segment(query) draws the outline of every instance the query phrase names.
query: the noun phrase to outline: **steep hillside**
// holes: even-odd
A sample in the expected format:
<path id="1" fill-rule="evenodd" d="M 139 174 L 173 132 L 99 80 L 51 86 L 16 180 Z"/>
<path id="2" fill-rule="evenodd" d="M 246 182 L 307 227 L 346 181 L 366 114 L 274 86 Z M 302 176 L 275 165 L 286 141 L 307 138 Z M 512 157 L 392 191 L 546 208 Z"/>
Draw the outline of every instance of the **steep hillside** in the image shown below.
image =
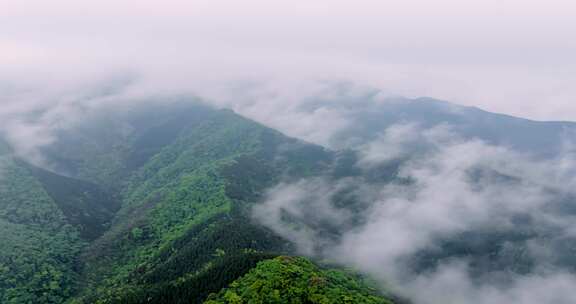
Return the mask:
<path id="1" fill-rule="evenodd" d="M 74 293 L 75 282 L 78 278 L 76 267 L 76 259 L 88 240 L 95 238 L 105 230 L 106 223 L 110 220 L 112 213 L 103 202 L 110 204 L 114 201 L 95 186 L 46 172 L 31 166 L 8 155 L 3 157 L 0 166 L 0 245 L 0 303 L 61 303 Z"/>
<path id="2" fill-rule="evenodd" d="M 56 203 L 66 218 L 68 222 L 79 229 L 80 235 L 85 239 L 90 240 L 94 240 L 108 230 L 111 221 L 119 207 L 119 201 L 109 192 L 103 190 L 98 185 L 88 182 L 68 177 L 62 176 L 57 174 L 19 160 L 19 165 L 27 168 L 32 175 L 41 183 L 44 189 Z"/>
<path id="3" fill-rule="evenodd" d="M 8 145 L 0 143 L 0 242 L 0 302 L 13 303 L 249 303 L 256 302 L 285 303 L 289 298 L 296 303 L 390 303 L 368 287 L 361 278 L 336 270 L 328 270 L 303 258 L 294 257 L 297 245 L 254 219 L 253 211 L 271 188 L 279 184 L 323 182 L 337 187 L 319 187 L 334 193 L 314 193 L 314 186 L 300 201 L 307 208 L 296 215 L 281 209 L 281 218 L 290 229 L 310 232 L 321 240 L 318 247 L 337 242 L 342 236 L 368 221 L 374 197 L 383 186 L 391 185 L 409 194 L 415 180 L 398 174 L 409 155 L 365 168 L 359 165 L 362 151 L 348 150 L 336 152 L 289 137 L 227 110 L 217 110 L 201 104 L 176 100 L 165 103 L 147 102 L 111 111 L 93 111 L 72 127 L 57 131 L 54 144 L 40 148 L 45 160 L 42 169 L 16 157 Z M 523 151 L 535 151 L 540 157 L 558 154 L 563 132 L 569 132 L 571 125 L 562 123 L 538 123 L 489 113 L 430 100 L 404 101 L 355 108 L 350 114 L 359 122 L 337 135 L 364 143 L 380 137 L 387 127 L 400 123 L 417 123 L 424 127 L 448 123 L 464 138 L 477 138 Z M 462 257 L 471 261 L 470 271 L 480 273 L 503 269 L 510 273 L 530 273 L 533 262 L 524 255 L 526 244 L 533 240 L 549 239 L 553 229 L 544 226 L 532 227 L 527 217 L 519 217 L 499 231 L 464 231 L 439 240 L 437 246 L 424 249 L 402 261 L 413 268 L 414 273 L 426 273 L 449 259 Z M 486 178 L 503 186 L 512 180 L 495 170 L 482 173 L 483 167 L 466 173 L 466 179 Z M 336 208 L 345 214 L 345 220 L 332 222 L 330 216 L 322 218 L 322 209 Z M 560 247 L 557 266 L 575 265 L 568 251 Z M 569 208 L 570 204 L 555 204 L 556 196 L 551 195 L 550 208 Z M 572 249 L 574 241 L 561 241 Z M 562 201 L 574 201 L 560 193 Z"/>
<path id="4" fill-rule="evenodd" d="M 178 290 L 170 294 L 180 294 L 179 302 L 201 303 L 208 294 L 217 292 L 254 266 L 256 262 L 279 253 L 294 253 L 291 243 L 252 221 L 250 210 L 266 189 L 281 181 L 293 180 L 308 176 L 328 173 L 334 160 L 334 154 L 320 147 L 300 142 L 225 110 L 219 111 L 195 104 L 178 104 L 173 108 L 154 108 L 149 112 L 129 112 L 108 118 L 100 131 L 100 117 L 86 123 L 87 127 L 61 133 L 58 145 L 45 149 L 56 169 L 79 178 L 97 181 L 105 188 L 117 191 L 122 203 L 111 227 L 105 234 L 83 250 L 80 292 L 73 302 L 80 303 L 139 303 L 150 297 L 165 296 L 167 290 Z M 98 146 L 98 135 L 93 134 L 106 134 L 107 141 Z M 96 148 L 99 153 L 81 153 Z M 114 133 L 114 129 L 132 131 Z M 102 166 L 91 165 L 104 162 Z"/>
<path id="5" fill-rule="evenodd" d="M 245 303 L 309 303 L 313 304 L 330 303 L 367 303 L 390 304 L 392 303 L 378 295 L 374 289 L 369 288 L 357 278 L 338 270 L 323 270 L 304 258 L 281 256 L 273 259 L 260 262 L 257 266 L 244 276 L 235 281 L 217 294 L 210 295 L 204 304 Z"/>
<path id="6" fill-rule="evenodd" d="M 130 106 L 112 111 L 106 108 L 88 112 L 83 120 L 78 122 L 71 127 L 59 130 L 55 133 L 56 140 L 54 144 L 42 147 L 42 153 L 48 161 L 51 169 L 56 172 L 79 179 L 91 181 L 116 191 L 120 191 L 123 186 L 122 182 L 128 178 L 131 172 L 140 167 L 150 158 L 166 145 L 176 139 L 185 126 L 200 122 L 211 117 L 216 112 L 208 107 L 191 102 L 182 102 L 167 100 L 166 105 L 156 102 L 141 101 L 138 106 Z"/>
<path id="7" fill-rule="evenodd" d="M 174 302 L 201 303 L 209 293 L 215 293 L 249 271 L 259 261 L 271 258 L 280 253 L 293 253 L 292 244 L 251 220 L 250 210 L 266 189 L 282 180 L 291 180 L 329 172 L 334 155 L 322 148 L 295 140 L 228 111 L 218 111 L 195 103 L 177 103 L 166 106 L 151 103 L 146 110 L 131 108 L 110 115 L 95 112 L 73 128 L 60 131 L 55 144 L 42 148 L 50 171 L 14 158 L 6 144 L 2 168 L 6 182 L 2 183 L 2 216 L 3 233 L 5 249 L 0 255 L 3 260 L 2 295 L 7 303 L 61 303 L 75 294 L 73 303 L 144 303 L 151 297 L 165 297 L 169 294 Z M 19 248 L 31 254 L 22 258 Z"/>

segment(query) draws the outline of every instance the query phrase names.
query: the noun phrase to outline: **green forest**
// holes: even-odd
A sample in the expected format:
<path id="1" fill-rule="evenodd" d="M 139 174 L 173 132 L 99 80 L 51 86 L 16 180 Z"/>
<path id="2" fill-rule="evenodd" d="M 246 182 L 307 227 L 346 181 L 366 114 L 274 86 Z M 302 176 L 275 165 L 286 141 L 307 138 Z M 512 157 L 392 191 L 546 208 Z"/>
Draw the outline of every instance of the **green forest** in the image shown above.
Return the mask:
<path id="1" fill-rule="evenodd" d="M 340 270 L 328 269 L 321 269 L 308 260 L 302 257 L 280 256 L 279 257 L 261 262 L 244 276 L 233 282 L 229 286 L 218 293 L 209 295 L 205 304 L 222 304 L 227 303 L 231 304 L 252 303 L 288 303 L 295 304 L 312 303 L 316 304 L 345 303 L 390 304 L 391 302 L 377 295 L 376 291 L 364 285 L 360 279 L 356 279 Z"/>
<path id="2" fill-rule="evenodd" d="M 76 128 L 59 132 L 56 143 L 42 150 L 49 161 L 48 169 L 42 169 L 18 158 L 6 146 L 2 157 L 0 191 L 0 244 L 0 302 L 9 304 L 64 303 L 82 304 L 99 303 L 390 303 L 365 284 L 362 279 L 334 269 L 325 269 L 304 258 L 292 257 L 295 253 L 293 244 L 251 220 L 250 211 L 261 198 L 265 190 L 282 180 L 290 180 L 327 172 L 334 160 L 334 153 L 323 148 L 296 140 L 225 110 L 214 110 L 201 105 L 184 103 L 166 107 L 156 106 L 110 115 L 96 114 Z"/>

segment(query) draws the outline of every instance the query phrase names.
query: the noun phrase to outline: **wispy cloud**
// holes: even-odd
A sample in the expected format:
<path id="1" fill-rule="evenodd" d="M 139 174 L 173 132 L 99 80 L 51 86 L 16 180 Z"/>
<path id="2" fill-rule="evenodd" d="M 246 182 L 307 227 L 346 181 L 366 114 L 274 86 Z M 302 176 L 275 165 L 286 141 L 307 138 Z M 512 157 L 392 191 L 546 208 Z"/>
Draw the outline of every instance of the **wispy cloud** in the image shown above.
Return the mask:
<path id="1" fill-rule="evenodd" d="M 44 3 L 26 0 L 6 0 L 0 13 L 4 25 L 0 28 L 1 72 L 8 78 L 52 82 L 56 79 L 74 79 L 96 73 L 132 69 L 170 85 L 194 86 L 198 82 L 228 78 L 258 77 L 262 80 L 277 77 L 295 79 L 332 77 L 367 84 L 405 96 L 432 96 L 520 116 L 551 120 L 575 120 L 573 84 L 575 80 L 574 41 L 574 3 L 568 0 L 528 1 L 512 0 L 504 2 L 494 0 L 474 1 L 438 0 L 380 1 L 372 0 L 344 1 L 274 1 L 252 0 L 240 2 L 199 0 L 192 3 L 179 0 L 158 1 L 126 0 L 120 2 L 111 0 L 87 1 L 52 0 Z"/>
<path id="2" fill-rule="evenodd" d="M 565 259 L 571 255 L 568 244 L 576 244 L 574 236 L 574 214 L 566 211 L 574 204 L 575 167 L 565 165 L 576 156 L 568 153 L 553 160 L 536 162 L 529 156 L 477 140 L 467 140 L 452 134 L 448 125 L 426 130 L 410 124 L 391 127 L 378 141 L 361 148 L 359 165 L 369 171 L 377 163 L 406 158 L 399 172 L 399 181 L 391 184 L 368 184 L 363 180 L 354 179 L 345 181 L 353 190 L 355 199 L 371 207 L 359 212 L 362 219 L 349 226 L 352 217 L 349 208 L 335 207 L 333 202 L 341 195 L 342 183 L 328 179 L 305 180 L 292 184 L 284 184 L 271 189 L 266 200 L 255 209 L 255 217 L 280 234 L 299 244 L 305 254 L 329 258 L 347 265 L 353 265 L 385 282 L 388 287 L 421 303 L 474 303 L 483 304 L 508 302 L 523 303 L 572 303 L 576 279 Z M 317 218 L 315 223 L 325 222 L 337 228 L 337 237 L 328 237 L 322 233 L 322 226 L 309 225 L 305 218 L 311 213 Z M 455 246 L 464 247 L 465 254 Z"/>

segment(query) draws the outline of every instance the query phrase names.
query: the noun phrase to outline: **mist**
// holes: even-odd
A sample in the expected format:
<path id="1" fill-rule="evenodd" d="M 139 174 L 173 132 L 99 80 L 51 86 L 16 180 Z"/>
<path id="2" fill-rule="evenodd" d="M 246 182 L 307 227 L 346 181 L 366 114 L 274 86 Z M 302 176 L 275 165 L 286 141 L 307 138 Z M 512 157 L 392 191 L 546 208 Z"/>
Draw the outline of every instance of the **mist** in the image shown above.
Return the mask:
<path id="1" fill-rule="evenodd" d="M 8 0 L 0 14 L 3 24 L 0 34 L 0 79 L 2 83 L 30 83 L 65 89 L 76 83 L 116 73 L 134 72 L 160 90 L 202 88 L 218 86 L 230 81 L 256 80 L 262 82 L 277 79 L 295 81 L 334 79 L 349 81 L 371 86 L 392 94 L 411 97 L 428 96 L 523 117 L 544 120 L 575 120 L 576 112 L 572 106 L 575 95 L 572 85 L 576 79 L 574 57 L 575 11 L 573 2 L 567 0 L 499 1 L 412 0 L 406 1 L 343 0 L 306 2 L 249 0 L 238 3 L 227 1 L 188 1 L 172 0 L 160 4 L 154 1 L 91 1 L 80 3 L 67 0 L 52 0 L 45 2 Z"/>
<path id="2" fill-rule="evenodd" d="M 384 289 L 419 303 L 461 303 L 484 304 L 508 302 L 523 303 L 572 303 L 576 277 L 562 262 L 571 253 L 563 244 L 576 244 L 576 228 L 573 214 L 565 207 L 576 194 L 576 158 L 571 137 L 567 136 L 562 153 L 544 161 L 524 151 L 493 145 L 478 139 L 463 138 L 447 123 L 430 128 L 411 122 L 391 126 L 375 137 L 361 139 L 342 136 L 358 124 L 357 107 L 367 108 L 380 104 L 409 102 L 402 98 L 373 87 L 342 81 L 233 81 L 195 88 L 161 90 L 135 73 L 119 73 L 97 81 L 91 80 L 68 88 L 50 87 L 45 90 L 8 89 L 0 115 L 2 122 L 1 134 L 17 156 L 39 166 L 51 169 L 51 164 L 42 155 L 42 148 L 57 144 L 57 132 L 74 128 L 95 114 L 121 112 L 131 108 L 145 107 L 150 103 L 168 103 L 178 101 L 203 102 L 217 108 L 228 108 L 291 136 L 336 150 L 341 149 L 353 151 L 358 157 L 354 168 L 366 173 L 382 170 L 387 164 L 399 162 L 398 182 L 374 182 L 361 177 L 338 179 L 320 176 L 295 182 L 284 182 L 268 190 L 263 201 L 253 210 L 255 220 L 296 244 L 300 254 L 349 266 L 376 279 Z M 533 263 L 529 270 L 482 268 L 482 262 L 474 261 L 468 256 L 441 256 L 442 248 L 447 242 L 477 233 L 512 233 L 526 229 L 526 224 L 535 228 L 519 240 L 507 241 L 493 253 L 501 257 L 500 265 L 514 265 L 509 256 L 522 256 L 522 261 Z M 348 192 L 351 199 L 364 208 L 361 213 L 335 204 L 333 200 Z M 426 254 L 439 256 L 436 263 L 422 271 L 415 270 L 418 257 Z M 297 226 L 285 221 L 287 217 L 298 222 Z"/>
<path id="3" fill-rule="evenodd" d="M 0 184 L 4 162 L 14 157 L 46 169 L 54 169 L 42 149 L 58 144 L 58 132 L 73 130 L 96 115 L 110 115 L 153 104 L 201 102 L 215 108 L 230 110 L 293 137 L 339 153 L 349 152 L 356 156 L 353 167 L 361 176 L 316 176 L 297 181 L 284 181 L 269 189 L 252 213 L 253 219 L 294 243 L 301 254 L 351 267 L 376 279 L 382 288 L 421 304 L 450 303 L 490 304 L 495 303 L 573 303 L 576 281 L 573 266 L 567 266 L 576 244 L 576 214 L 572 207 L 576 193 L 576 147 L 574 129 L 566 130 L 560 152 L 542 158 L 529 151 L 462 135 L 453 124 L 430 126 L 407 120 L 361 137 L 363 114 L 384 104 L 407 103 L 426 96 L 454 103 L 447 112 L 463 110 L 459 105 L 541 121 L 576 121 L 576 59 L 576 5 L 571 1 L 417 1 L 242 1 L 85 1 L 6 1 L 0 13 Z M 505 236 L 492 252 L 479 252 L 476 261 L 468 254 L 447 254 L 447 247 L 474 241 L 485 232 L 488 240 L 480 238 L 481 248 L 498 236 Z M 392 167 L 396 175 L 393 180 L 370 180 Z"/>
<path id="4" fill-rule="evenodd" d="M 397 125 L 390 128 L 378 140 L 357 148 L 361 157 L 356 165 L 366 171 L 378 168 L 378 164 L 404 159 L 397 176 L 400 182 L 371 183 L 359 177 L 334 182 L 329 176 L 280 185 L 270 190 L 262 204 L 254 208 L 254 218 L 296 243 L 303 254 L 354 266 L 360 271 L 369 274 L 380 281 L 383 287 L 419 303 L 572 303 L 576 277 L 561 260 L 571 255 L 570 247 L 575 241 L 574 214 L 563 208 L 571 205 L 575 187 L 574 151 L 569 151 L 548 162 L 537 161 L 528 155 L 480 141 L 459 138 L 446 125 L 424 130 L 415 125 Z M 336 204 L 343 187 L 352 187 L 354 199 L 370 207 L 355 216 L 348 208 Z M 465 242 L 469 238 L 470 254 L 455 254 L 443 246 Z M 314 223 L 326 222 L 338 228 L 337 237 L 326 233 Z M 479 246 L 485 246 L 491 242 L 502 242 L 491 252 L 475 252 Z M 488 235 L 487 243 L 478 243 L 478 233 Z M 518 265 L 525 262 L 531 265 L 527 270 Z M 505 235 L 494 239 L 489 238 L 490 234 Z M 495 260 L 493 264 L 482 259 Z"/>

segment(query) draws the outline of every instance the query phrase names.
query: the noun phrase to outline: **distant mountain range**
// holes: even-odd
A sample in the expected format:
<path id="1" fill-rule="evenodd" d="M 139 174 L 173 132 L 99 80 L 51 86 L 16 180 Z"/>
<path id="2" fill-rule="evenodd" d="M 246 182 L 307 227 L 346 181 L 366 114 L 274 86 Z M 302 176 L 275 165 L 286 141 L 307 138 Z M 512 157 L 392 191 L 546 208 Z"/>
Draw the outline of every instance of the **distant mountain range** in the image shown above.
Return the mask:
<path id="1" fill-rule="evenodd" d="M 363 143 L 371 141 L 392 125 L 414 123 L 425 129 L 440 125 L 449 125 L 454 132 L 466 139 L 478 138 L 490 144 L 507 147 L 542 157 L 553 157 L 562 152 L 564 142 L 575 138 L 576 126 L 575 122 L 537 121 L 488 112 L 475 107 L 462 106 L 444 101 L 428 98 L 407 99 L 398 97 L 376 102 L 370 99 L 341 103 L 319 102 L 310 106 L 310 110 L 323 106 L 333 109 L 337 109 L 353 122 L 350 126 L 337 133 L 333 141 L 337 144 L 341 142 L 350 142 Z"/>

